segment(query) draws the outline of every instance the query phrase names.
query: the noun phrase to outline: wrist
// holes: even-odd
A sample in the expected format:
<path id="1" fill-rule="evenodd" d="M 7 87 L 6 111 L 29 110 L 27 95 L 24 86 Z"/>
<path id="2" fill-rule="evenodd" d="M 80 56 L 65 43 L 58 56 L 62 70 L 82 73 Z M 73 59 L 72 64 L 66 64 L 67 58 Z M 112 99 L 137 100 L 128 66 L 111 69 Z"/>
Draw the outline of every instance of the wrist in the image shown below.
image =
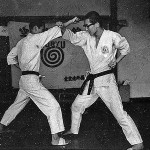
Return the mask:
<path id="1" fill-rule="evenodd" d="M 71 19 L 69 22 L 69 25 L 74 23 L 73 19 L 72 21 Z"/>
<path id="2" fill-rule="evenodd" d="M 64 27 L 66 27 L 70 25 L 72 23 L 71 20 L 63 24 Z"/>

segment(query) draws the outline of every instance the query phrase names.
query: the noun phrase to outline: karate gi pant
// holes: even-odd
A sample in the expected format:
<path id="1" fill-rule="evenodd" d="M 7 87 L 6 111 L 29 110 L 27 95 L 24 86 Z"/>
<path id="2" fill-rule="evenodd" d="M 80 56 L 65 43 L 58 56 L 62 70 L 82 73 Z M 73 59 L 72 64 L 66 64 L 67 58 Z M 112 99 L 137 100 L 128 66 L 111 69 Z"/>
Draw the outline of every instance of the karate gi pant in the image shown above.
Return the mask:
<path id="1" fill-rule="evenodd" d="M 89 82 L 84 90 L 82 95 L 78 95 L 73 103 L 71 108 L 72 112 L 72 118 L 71 129 L 72 133 L 77 134 L 78 134 L 82 117 L 83 112 L 84 114 L 85 109 L 89 107 L 96 101 L 98 97 L 100 97 L 109 109 L 113 115 L 117 120 L 117 121 L 121 127 L 126 138 L 131 145 L 138 144 L 143 142 L 139 132 L 135 124 L 131 118 L 127 113 L 127 112 L 123 110 L 123 107 L 121 99 L 116 82 L 115 78 L 113 74 L 110 75 L 109 85 L 108 83 L 104 84 L 103 82 L 102 86 L 99 82 L 99 86 L 94 87 L 91 95 L 87 95 L 88 87 Z M 96 82 L 97 85 L 99 80 L 99 78 Z M 100 78 L 102 77 L 97 77 Z"/>
<path id="2" fill-rule="evenodd" d="M 31 99 L 46 116 L 48 120 L 49 125 L 51 130 L 51 134 L 53 134 L 64 131 L 64 126 L 63 122 L 61 109 L 59 104 L 51 93 L 43 86 L 39 80 L 39 77 L 35 75 L 25 75 L 21 76 L 19 83 L 20 88 L 18 92 L 17 96 L 13 104 L 8 108 L 3 117 L 0 123 L 6 126 L 10 124 L 10 123 L 17 115 L 26 105 L 29 101 L 31 97 Z"/>

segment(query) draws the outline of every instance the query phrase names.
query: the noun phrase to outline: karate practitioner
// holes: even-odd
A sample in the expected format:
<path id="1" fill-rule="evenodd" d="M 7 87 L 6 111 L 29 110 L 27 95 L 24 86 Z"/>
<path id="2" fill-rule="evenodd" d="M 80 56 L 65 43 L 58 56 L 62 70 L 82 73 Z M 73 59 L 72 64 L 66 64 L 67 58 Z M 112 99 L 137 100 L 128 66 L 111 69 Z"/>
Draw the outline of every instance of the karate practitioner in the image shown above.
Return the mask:
<path id="1" fill-rule="evenodd" d="M 78 134 L 83 113 L 84 113 L 85 109 L 89 107 L 96 101 L 99 96 L 106 105 L 117 120 L 123 131 L 127 140 L 133 146 L 127 150 L 139 150 L 143 149 L 143 142 L 139 132 L 136 126 L 130 116 L 124 111 L 120 95 L 118 89 L 114 74 L 112 68 L 114 68 L 116 64 L 120 62 L 124 56 L 128 54 L 130 51 L 129 45 L 126 39 L 119 34 L 115 32 L 108 30 L 103 30 L 99 14 L 95 11 L 91 11 L 85 15 L 84 22 L 84 26 L 87 31 L 81 31 L 74 34 L 71 30 L 64 28 L 72 23 L 75 23 L 80 20 L 76 17 L 71 20 L 67 23 L 57 22 L 57 25 L 62 26 L 62 30 L 64 33 L 62 38 L 69 40 L 72 44 L 77 45 L 82 47 L 89 61 L 91 71 L 89 76 L 87 76 L 85 86 L 81 87 L 84 89 L 82 93 L 78 95 L 73 103 L 71 108 L 72 112 L 72 118 L 71 129 L 65 134 Z M 116 60 L 115 56 L 118 49 L 121 54 Z M 89 84 L 90 81 L 90 86 Z"/>
<path id="2" fill-rule="evenodd" d="M 40 21 L 35 21 L 30 23 L 29 25 L 30 33 L 24 38 L 20 40 L 17 44 L 10 52 L 7 57 L 8 66 L 9 65 L 14 65 L 19 68 L 21 69 L 22 73 L 19 83 L 19 90 L 16 98 L 14 102 L 8 109 L 5 113 L 0 123 L 0 131 L 1 133 L 5 132 L 4 127 L 9 125 L 11 122 L 26 105 L 29 101 L 31 97 L 31 99 L 46 116 L 51 130 L 52 138 L 52 142 L 51 140 L 52 145 L 65 145 L 69 143 L 69 142 L 64 139 L 59 137 L 57 133 L 64 131 L 64 126 L 63 122 L 61 109 L 59 104 L 56 100 L 54 96 L 44 87 L 40 81 L 39 69 L 40 65 L 40 52 L 43 47 L 50 41 L 58 37 L 62 36 L 61 29 L 57 26 L 55 26 L 46 31 L 44 31 L 45 27 L 44 23 L 43 23 L 39 20 Z"/>

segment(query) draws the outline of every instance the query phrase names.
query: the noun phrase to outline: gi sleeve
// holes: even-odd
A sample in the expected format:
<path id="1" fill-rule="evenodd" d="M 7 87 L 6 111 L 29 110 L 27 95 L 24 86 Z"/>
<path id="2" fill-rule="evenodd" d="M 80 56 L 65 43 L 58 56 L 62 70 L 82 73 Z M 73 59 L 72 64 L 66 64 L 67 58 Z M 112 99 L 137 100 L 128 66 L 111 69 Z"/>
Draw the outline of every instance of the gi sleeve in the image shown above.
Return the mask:
<path id="1" fill-rule="evenodd" d="M 120 34 L 116 33 L 113 35 L 113 43 L 116 49 L 118 49 L 120 51 L 121 55 L 126 55 L 130 52 L 130 48 L 129 44 L 126 39 L 126 38 L 121 36 Z"/>
<path id="2" fill-rule="evenodd" d="M 7 56 L 7 61 L 8 65 L 11 65 L 19 63 L 18 62 L 17 55 L 18 57 L 18 50 L 20 49 L 21 41 L 22 40 L 20 40 L 15 47 L 13 47 Z"/>
<path id="3" fill-rule="evenodd" d="M 66 29 L 66 30 L 62 37 L 67 40 L 69 40 L 72 44 L 83 47 L 86 43 L 88 35 L 87 34 L 85 31 L 81 31 L 76 33 L 73 33 L 70 29 Z"/>
<path id="4" fill-rule="evenodd" d="M 54 26 L 56 27 L 51 28 L 46 31 L 42 33 L 40 33 L 40 38 L 39 43 L 41 47 L 43 47 L 50 41 L 61 36 L 62 36 L 61 30 L 58 26 Z"/>

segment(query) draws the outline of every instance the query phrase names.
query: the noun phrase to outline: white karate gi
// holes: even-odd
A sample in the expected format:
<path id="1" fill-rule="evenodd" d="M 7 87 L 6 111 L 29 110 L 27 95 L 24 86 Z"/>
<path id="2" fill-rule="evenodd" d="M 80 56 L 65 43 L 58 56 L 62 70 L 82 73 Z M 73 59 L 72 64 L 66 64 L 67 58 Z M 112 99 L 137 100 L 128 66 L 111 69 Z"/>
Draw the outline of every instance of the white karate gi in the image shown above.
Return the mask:
<path id="1" fill-rule="evenodd" d="M 142 143 L 142 140 L 138 130 L 132 119 L 130 117 L 123 109 L 123 107 L 121 99 L 116 82 L 114 74 L 110 74 L 106 75 L 95 78 L 94 82 L 94 86 L 91 95 L 87 95 L 88 87 L 89 82 L 84 90 L 83 94 L 82 95 L 78 95 L 72 105 L 72 120 L 71 129 L 72 133 L 77 134 L 78 134 L 81 121 L 83 112 L 84 112 L 86 108 L 90 107 L 97 99 L 99 97 L 101 98 L 106 105 L 117 120 L 123 131 L 127 139 L 131 145 Z M 89 61 L 91 72 L 93 74 L 99 73 L 110 69 L 108 65 L 110 61 L 114 60 L 118 49 L 122 55 L 127 55 L 130 51 L 129 45 L 125 38 L 123 37 L 119 34 L 115 32 L 107 30 L 104 30 L 97 46 L 96 48 L 96 39 L 87 32 L 85 31 L 81 31 L 74 34 L 71 30 L 67 29 L 62 37 L 70 41 L 74 44 L 82 47 Z"/>
<path id="2" fill-rule="evenodd" d="M 39 80 L 39 76 L 31 74 L 27 74 L 29 75 L 22 75 L 20 79 L 19 84 L 20 90 L 19 88 L 18 94 L 14 102 L 8 109 L 5 113 L 0 123 L 6 126 L 7 126 L 25 106 L 29 101 L 31 97 L 33 101 L 38 107 L 47 117 L 50 127 L 51 131 L 51 135 L 59 132 L 64 131 L 64 126 L 63 122 L 61 109 L 59 104 L 51 93 L 43 86 Z M 61 36 L 61 32 L 60 28 L 56 26 L 44 32 L 37 34 L 32 34 L 30 33 L 24 38 L 17 43 L 16 47 L 13 48 L 8 55 L 7 58 L 8 65 L 13 64 L 15 64 L 19 62 L 19 65 L 21 69 L 21 71 L 34 71 L 39 72 L 40 62 L 40 52 L 41 50 L 49 41 Z M 18 60 L 16 60 L 16 55 L 18 58 Z"/>

